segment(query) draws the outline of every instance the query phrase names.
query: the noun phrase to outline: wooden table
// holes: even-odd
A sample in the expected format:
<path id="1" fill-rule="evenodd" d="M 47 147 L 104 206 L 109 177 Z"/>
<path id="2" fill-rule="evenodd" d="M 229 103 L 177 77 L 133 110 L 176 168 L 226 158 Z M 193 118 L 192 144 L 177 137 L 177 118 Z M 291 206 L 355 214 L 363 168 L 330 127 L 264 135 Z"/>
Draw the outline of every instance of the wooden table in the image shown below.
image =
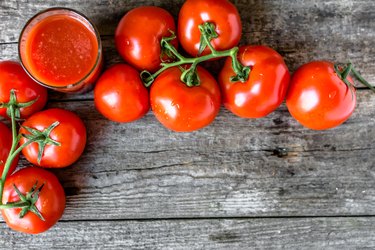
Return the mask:
<path id="1" fill-rule="evenodd" d="M 123 249 L 241 249 L 259 248 L 302 249 L 375 249 L 375 95 L 366 89 L 359 89 L 357 108 L 352 118 L 340 127 L 329 131 L 318 132 L 305 129 L 292 119 L 284 105 L 267 118 L 256 120 L 239 119 L 223 109 L 212 125 L 198 132 L 181 134 L 168 131 L 158 123 L 151 112 L 142 120 L 129 124 L 116 124 L 105 119 L 95 110 L 91 93 L 71 96 L 51 93 L 48 107 L 62 107 L 77 112 L 84 120 L 88 129 L 88 144 L 83 156 L 74 166 L 55 172 L 63 184 L 67 197 L 67 206 L 62 220 L 48 232 L 35 236 L 25 235 L 9 230 L 4 222 L 0 222 L 0 248 L 37 249 L 65 248 L 70 249 L 114 248 Z M 312 60 L 323 59 L 345 62 L 350 59 L 370 82 L 375 83 L 375 2 L 371 0 L 320 0 L 316 1 L 236 0 L 235 3 L 241 13 L 244 30 L 242 43 L 270 45 L 281 53 L 292 71 L 302 64 Z M 83 12 L 95 22 L 101 32 L 107 66 L 122 61 L 115 50 L 113 35 L 118 21 L 128 10 L 141 5 L 157 5 L 165 8 L 176 16 L 183 1 L 159 0 L 132 1 L 110 0 L 75 0 L 49 1 L 0 0 L 0 60 L 17 59 L 17 40 L 22 27 L 29 18 L 37 12 L 52 6 L 70 7 Z M 278 148 L 288 149 L 288 155 L 278 154 Z M 27 165 L 26 160 L 21 160 L 21 165 Z"/>

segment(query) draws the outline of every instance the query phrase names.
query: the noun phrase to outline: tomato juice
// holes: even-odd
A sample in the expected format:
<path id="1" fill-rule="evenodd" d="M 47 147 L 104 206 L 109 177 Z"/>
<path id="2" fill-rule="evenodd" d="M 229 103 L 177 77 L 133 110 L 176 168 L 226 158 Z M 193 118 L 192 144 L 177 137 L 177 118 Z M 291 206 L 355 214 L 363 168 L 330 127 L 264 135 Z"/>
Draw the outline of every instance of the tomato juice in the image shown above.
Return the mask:
<path id="1" fill-rule="evenodd" d="M 82 92 L 91 89 L 99 74 L 102 66 L 102 56 L 100 36 L 93 24 L 85 17 L 81 14 L 71 9 L 59 8 L 54 8 L 43 11 L 32 18 L 26 25 L 21 34 L 19 44 L 19 54 L 23 66 L 28 73 L 34 80 L 47 87 L 64 92 Z"/>

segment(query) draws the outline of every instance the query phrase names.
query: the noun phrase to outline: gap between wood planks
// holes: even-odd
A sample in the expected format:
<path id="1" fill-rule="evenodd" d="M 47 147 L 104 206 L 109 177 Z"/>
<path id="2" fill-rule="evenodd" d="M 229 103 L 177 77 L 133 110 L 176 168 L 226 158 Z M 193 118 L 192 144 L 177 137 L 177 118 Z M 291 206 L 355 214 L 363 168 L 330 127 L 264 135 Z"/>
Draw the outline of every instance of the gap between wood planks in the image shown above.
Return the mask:
<path id="1" fill-rule="evenodd" d="M 179 217 L 171 218 L 137 218 L 117 219 L 119 218 L 111 219 L 96 219 L 74 220 L 61 220 L 57 223 L 69 223 L 92 222 L 128 222 L 126 221 L 133 222 L 131 221 L 138 222 L 142 222 L 163 221 L 197 221 L 210 220 L 214 221 L 221 220 L 239 220 L 237 221 L 246 220 L 257 220 L 261 219 L 263 220 L 286 219 L 322 219 L 326 218 L 330 219 L 330 218 L 334 219 L 341 218 L 345 219 L 348 218 L 375 218 L 375 215 L 338 215 L 326 216 L 321 216 L 263 216 L 253 217 L 249 216 L 237 217 L 185 217 L 177 218 Z M 0 224 L 5 224 L 5 221 L 0 221 Z"/>

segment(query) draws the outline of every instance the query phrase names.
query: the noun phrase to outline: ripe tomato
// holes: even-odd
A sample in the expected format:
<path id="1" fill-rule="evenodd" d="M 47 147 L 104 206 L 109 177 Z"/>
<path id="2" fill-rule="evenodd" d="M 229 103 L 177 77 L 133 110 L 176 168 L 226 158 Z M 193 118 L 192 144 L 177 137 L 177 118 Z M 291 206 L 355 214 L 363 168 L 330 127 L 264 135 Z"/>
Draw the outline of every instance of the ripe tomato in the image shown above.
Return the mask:
<path id="1" fill-rule="evenodd" d="M 277 108 L 284 100 L 287 90 L 290 78 L 290 74 L 286 65 L 282 57 L 277 52 L 270 48 L 265 46 L 244 46 L 239 49 L 238 59 L 242 64 L 251 68 L 250 76 L 245 83 L 239 82 L 232 83 L 230 78 L 235 75 L 232 66 L 232 60 L 228 58 L 219 76 L 219 81 L 222 92 L 224 105 L 229 110 L 238 116 L 245 118 L 260 118 L 266 116 Z"/>
<path id="2" fill-rule="evenodd" d="M 26 118 L 38 111 L 42 110 L 45 105 L 47 101 L 47 89 L 44 87 L 38 84 L 29 77 L 19 63 L 11 61 L 4 61 L 0 63 L 0 103 L 8 103 L 10 99 L 10 92 L 13 88 L 16 92 L 16 98 L 19 103 L 24 103 L 29 102 L 38 98 L 38 99 L 35 103 L 28 107 L 22 108 L 20 110 L 21 118 Z M 0 115 L 4 117 L 8 117 L 6 113 L 6 108 L 0 108 Z"/>
<path id="3" fill-rule="evenodd" d="M 147 70 L 151 72 L 155 72 L 160 68 L 161 60 L 160 58 L 161 54 L 161 38 L 166 37 L 170 37 L 172 32 L 176 31 L 174 20 L 171 14 L 167 11 L 161 8 L 153 6 L 142 6 L 134 9 L 128 12 L 121 20 L 117 27 L 115 34 L 116 47 L 123 59 L 135 67 L 139 70 Z M 176 39 L 171 43 L 177 48 L 177 40 Z"/>
<path id="4" fill-rule="evenodd" d="M 82 155 L 86 142 L 86 129 L 84 124 L 78 116 L 72 112 L 61 109 L 55 108 L 42 111 L 35 114 L 26 120 L 20 130 L 20 134 L 31 134 L 23 127 L 29 127 L 36 130 L 43 131 L 57 121 L 60 122 L 58 126 L 54 128 L 50 134 L 50 138 L 55 141 L 61 143 L 61 145 L 57 146 L 49 144 L 46 145 L 44 151 L 40 164 L 38 164 L 38 156 L 39 148 L 38 143 L 32 143 L 23 149 L 22 152 L 26 159 L 33 164 L 38 166 L 50 168 L 60 168 L 68 166 L 74 163 Z M 22 137 L 19 144 L 22 145 L 29 140 L 24 137 Z"/>
<path id="5" fill-rule="evenodd" d="M 315 61 L 304 65 L 297 70 L 293 76 L 288 92 L 286 101 L 289 111 L 293 117 L 303 125 L 308 128 L 316 130 L 323 130 L 335 127 L 346 121 L 351 115 L 355 109 L 356 101 L 355 89 L 352 85 L 350 90 L 335 72 L 333 63 L 325 61 Z M 353 83 L 352 79 L 348 76 L 348 80 Z"/>
<path id="6" fill-rule="evenodd" d="M 12 144 L 12 133 L 10 129 L 4 124 L 0 121 L 0 179 L 3 172 L 5 163 L 8 157 Z M 15 169 L 18 163 L 18 156 L 17 156 L 12 163 L 7 176 L 9 176 Z"/>
<path id="7" fill-rule="evenodd" d="M 138 119 L 144 116 L 148 111 L 150 106 L 149 103 L 149 94 L 147 89 L 143 84 L 137 71 L 128 65 L 122 64 L 118 64 L 107 70 L 100 78 L 95 88 L 94 93 L 95 106 L 99 112 L 112 121 L 121 122 L 130 122 Z"/>
<path id="8" fill-rule="evenodd" d="M 157 77 L 151 88 L 150 96 L 151 106 L 156 117 L 165 127 L 178 132 L 188 132 L 200 129 L 208 125 L 214 120 L 220 109 L 220 91 L 216 81 L 205 69 L 198 67 L 197 70 L 201 82 L 200 86 L 190 87 L 186 86 L 180 79 L 182 73 L 178 66 L 167 70 Z"/>
<path id="9" fill-rule="evenodd" d="M 180 11 L 178 21 L 178 38 L 183 48 L 192 56 L 197 56 L 199 50 L 201 34 L 198 25 L 208 22 L 214 23 L 216 27 L 215 29 L 218 35 L 218 38 L 212 39 L 211 43 L 215 49 L 220 51 L 223 50 L 230 49 L 238 44 L 240 40 L 242 32 L 242 28 L 240 16 L 235 6 L 229 0 L 187 0 L 183 5 Z M 206 55 L 211 51 L 207 48 L 203 51 L 202 55 Z"/>
<path id="10" fill-rule="evenodd" d="M 3 209 L 1 211 L 3 217 L 8 226 L 13 229 L 20 232 L 32 234 L 37 234 L 45 231 L 52 227 L 62 216 L 65 208 L 65 194 L 63 188 L 55 175 L 43 169 L 32 167 L 28 167 L 18 171 L 6 179 L 2 201 L 4 205 L 8 202 L 16 202 L 21 200 L 15 190 L 13 185 L 15 185 L 23 195 L 30 191 L 37 182 L 37 188 L 44 184 L 44 185 L 39 194 L 39 197 L 35 204 L 35 205 L 45 220 L 46 221 L 41 220 L 37 215 L 30 211 L 22 218 L 19 217 L 19 213 L 21 212 L 21 208 Z"/>

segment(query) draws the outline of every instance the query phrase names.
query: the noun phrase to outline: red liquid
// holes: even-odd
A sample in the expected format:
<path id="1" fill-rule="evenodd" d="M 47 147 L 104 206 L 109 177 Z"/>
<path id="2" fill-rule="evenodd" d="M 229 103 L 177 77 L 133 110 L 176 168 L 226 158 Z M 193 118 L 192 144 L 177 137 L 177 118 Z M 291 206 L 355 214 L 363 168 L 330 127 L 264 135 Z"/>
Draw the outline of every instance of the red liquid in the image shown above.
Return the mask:
<path id="1" fill-rule="evenodd" d="M 97 63 L 99 46 L 95 33 L 83 23 L 79 20 L 69 15 L 60 14 L 47 17 L 35 25 L 27 36 L 24 56 L 23 59 L 24 64 L 33 77 L 44 84 L 54 87 L 61 87 L 76 84 L 92 73 L 97 76 L 96 72 L 91 72 Z"/>

